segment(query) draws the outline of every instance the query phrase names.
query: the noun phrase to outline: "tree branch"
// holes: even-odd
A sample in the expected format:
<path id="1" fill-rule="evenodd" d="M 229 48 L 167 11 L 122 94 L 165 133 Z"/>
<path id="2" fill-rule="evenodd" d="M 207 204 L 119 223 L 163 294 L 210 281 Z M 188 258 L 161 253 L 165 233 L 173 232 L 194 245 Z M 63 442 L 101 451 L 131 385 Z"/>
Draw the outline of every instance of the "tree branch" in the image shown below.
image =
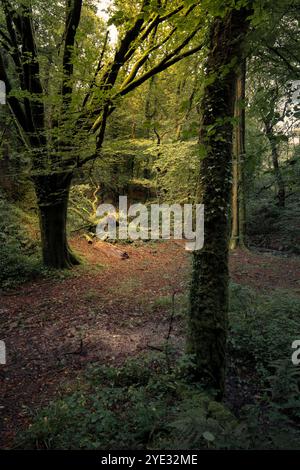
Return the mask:
<path id="1" fill-rule="evenodd" d="M 296 78 L 300 77 L 300 69 L 297 68 L 292 65 L 284 56 L 278 49 L 271 46 L 267 46 L 267 48 L 281 59 L 287 66 L 289 70 L 293 72 L 294 75 L 295 73 L 295 78 L 298 77 Z"/>
<path id="2" fill-rule="evenodd" d="M 5 70 L 5 67 L 2 55 L 0 53 L 0 78 L 5 84 L 6 88 L 7 102 L 12 113 L 17 121 L 24 131 L 24 132 L 28 132 L 28 128 L 26 116 L 20 103 L 18 99 L 13 96 L 10 96 L 10 94 L 12 87 Z"/>
<path id="3" fill-rule="evenodd" d="M 79 25 L 81 14 L 82 4 L 82 0 L 68 0 L 67 9 L 67 14 L 65 26 L 64 37 L 63 65 L 63 78 L 62 89 L 63 103 L 65 107 L 69 105 L 71 98 L 73 87 L 70 81 L 72 77 L 74 68 L 72 60 L 72 55 L 75 42 L 75 38 L 77 30 Z"/>
<path id="4" fill-rule="evenodd" d="M 156 50 L 161 47 L 170 39 L 177 29 L 175 26 L 168 35 L 159 43 L 149 48 L 137 61 L 133 66 L 131 71 L 129 75 L 125 80 L 121 86 L 121 89 L 128 85 L 129 83 L 133 81 L 137 74 L 140 69 L 147 60 L 148 59 L 150 54 Z"/>
<path id="5" fill-rule="evenodd" d="M 103 45 L 98 64 L 95 71 L 93 79 L 89 87 L 89 89 L 83 101 L 82 107 L 83 109 L 86 105 L 88 101 L 91 96 L 92 91 L 96 83 L 96 80 L 99 73 L 103 66 L 102 62 L 104 57 L 105 52 L 107 47 L 109 35 L 109 31 L 107 31 L 105 37 Z"/>
<path id="6" fill-rule="evenodd" d="M 192 55 L 193 54 L 200 51 L 203 48 L 202 44 L 195 47 L 176 56 L 171 58 L 167 61 L 164 59 L 158 64 L 148 71 L 136 79 L 131 82 L 124 88 L 115 94 L 112 100 L 117 98 L 117 97 L 126 95 L 128 93 L 139 86 L 147 80 L 156 74 L 160 73 L 181 60 Z"/>

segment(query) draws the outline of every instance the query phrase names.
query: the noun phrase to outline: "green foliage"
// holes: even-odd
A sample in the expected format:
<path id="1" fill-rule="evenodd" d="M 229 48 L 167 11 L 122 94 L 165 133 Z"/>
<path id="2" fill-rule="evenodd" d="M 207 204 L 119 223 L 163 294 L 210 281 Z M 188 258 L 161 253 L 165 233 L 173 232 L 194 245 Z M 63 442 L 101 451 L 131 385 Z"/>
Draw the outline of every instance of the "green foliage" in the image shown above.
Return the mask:
<path id="1" fill-rule="evenodd" d="M 197 180 L 197 169 L 199 164 L 198 148 L 197 141 L 191 140 L 186 142 L 167 143 L 157 148 L 157 157 L 154 162 L 153 167 L 159 199 L 160 197 L 163 202 L 176 203 L 193 203 L 195 196 Z"/>
<path id="2" fill-rule="evenodd" d="M 200 443 L 203 448 L 210 447 L 210 430 L 218 431 L 218 423 L 227 423 L 226 426 L 234 425 L 235 421 L 230 412 L 221 405 L 208 398 L 196 387 L 189 386 L 173 372 L 165 373 L 166 364 L 163 356 L 153 355 L 139 360 L 129 360 L 122 368 L 106 367 L 92 367 L 86 376 L 86 382 L 73 394 L 55 402 L 40 412 L 28 430 L 19 436 L 17 445 L 23 448 L 95 449 L 116 448 L 120 449 L 159 448 L 164 444 L 173 447 L 165 441 L 178 424 L 177 417 L 186 421 L 186 413 L 192 414 L 192 410 L 197 406 L 196 414 L 202 412 L 206 420 L 202 427 Z"/>
<path id="3" fill-rule="evenodd" d="M 297 335 L 298 327 L 300 320 L 300 300 L 297 296 L 293 296 L 283 291 L 274 292 L 270 295 L 258 295 L 248 288 L 233 284 L 230 293 L 230 325 L 229 348 L 231 357 L 241 363 L 250 365 L 262 374 L 261 379 L 265 378 L 266 371 L 274 361 L 279 360 L 290 359 L 292 351 L 291 346 Z"/>
<path id="4" fill-rule="evenodd" d="M 191 390 L 184 393 L 184 399 L 178 403 L 169 422 L 167 423 L 165 432 L 158 437 L 156 442 L 159 449 L 216 449 L 220 449 L 224 448 L 229 449 L 235 447 L 235 438 L 239 436 L 244 426 L 240 426 L 232 413 L 221 404 L 214 401 L 200 391 Z"/>
<path id="5" fill-rule="evenodd" d="M 141 184 L 145 180 L 149 186 L 151 177 L 151 168 L 157 152 L 153 148 L 153 141 L 146 139 L 119 139 L 113 141 L 107 142 L 103 149 L 103 159 L 95 163 L 93 175 L 95 179 L 104 186 L 104 191 L 108 189 L 113 190 L 119 194 L 124 194 L 132 181 L 139 180 Z"/>
<path id="6" fill-rule="evenodd" d="M 37 225 L 34 216 L 30 216 L 14 205 L 10 203 L 1 197 L 0 200 L 0 243 L 1 247 L 0 252 L 0 287 L 5 288 L 9 288 L 38 275 L 41 271 L 41 265 L 40 260 L 37 254 L 38 243 L 29 232 L 29 227 L 33 227 Z"/>
<path id="7" fill-rule="evenodd" d="M 275 204 L 274 195 L 271 191 L 265 191 L 264 195 L 252 199 L 249 203 L 248 207 L 247 234 L 250 244 L 264 248 L 278 250 L 298 254 L 300 253 L 300 228 L 299 223 L 300 211 L 298 201 L 298 195 L 299 189 L 295 187 L 295 193 L 293 197 L 288 199 L 285 208 L 280 208 Z M 261 184 L 268 179 L 261 179 Z M 291 181 L 291 185 L 294 183 Z"/>
<path id="8" fill-rule="evenodd" d="M 40 259 L 37 257 L 29 257 L 25 255 L 21 254 L 17 254 L 14 250 L 17 245 L 11 246 L 2 246 L 0 253 L 0 267 L 1 271 L 0 280 L 0 287 L 5 289 L 14 287 L 17 285 L 34 278 L 38 276 L 42 272 Z"/>
<path id="9" fill-rule="evenodd" d="M 264 389 L 265 394 L 253 404 L 244 407 L 241 411 L 241 419 L 247 421 L 249 441 L 249 448 L 253 449 L 299 449 L 300 437 L 299 416 L 300 418 L 300 402 L 299 393 L 300 373 L 299 369 L 292 365 L 290 360 L 275 360 L 269 366 L 272 370 L 272 374 L 267 377 L 267 382 L 268 386 Z M 259 428 L 260 432 L 256 433 Z"/>
<path id="10" fill-rule="evenodd" d="M 98 204 L 98 187 L 91 184 L 76 184 L 71 188 L 69 200 L 68 223 L 68 228 L 71 234 L 71 235 L 82 230 L 89 235 L 94 235 L 97 223 L 96 211 Z"/>
<path id="11" fill-rule="evenodd" d="M 68 222 L 68 227 L 71 234 L 83 231 L 90 236 L 94 236 L 97 223 L 99 220 L 96 216 L 96 212 L 97 208 L 100 203 L 110 203 L 117 207 L 119 202 L 119 195 L 127 195 L 130 202 L 142 201 L 144 202 L 154 196 L 155 192 L 155 182 L 151 171 L 155 154 L 152 141 L 141 139 L 137 140 L 132 139 L 128 140 L 117 140 L 106 144 L 103 149 L 103 158 L 97 161 L 92 165 L 87 174 L 78 174 L 70 192 Z"/>

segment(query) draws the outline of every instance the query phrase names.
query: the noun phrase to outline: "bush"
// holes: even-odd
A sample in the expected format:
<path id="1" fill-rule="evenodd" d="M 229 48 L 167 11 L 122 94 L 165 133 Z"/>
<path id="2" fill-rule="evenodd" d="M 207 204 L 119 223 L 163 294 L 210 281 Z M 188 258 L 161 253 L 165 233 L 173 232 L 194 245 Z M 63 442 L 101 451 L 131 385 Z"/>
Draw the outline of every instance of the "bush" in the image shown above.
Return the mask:
<path id="1" fill-rule="evenodd" d="M 262 199 L 254 198 L 248 203 L 247 224 L 247 235 L 251 244 L 264 248 L 282 251 L 287 251 L 296 254 L 300 254 L 300 229 L 299 218 L 300 214 L 299 203 L 299 196 L 297 193 L 294 198 L 288 198 L 284 209 L 277 206 L 271 197 L 266 197 Z"/>
<path id="2" fill-rule="evenodd" d="M 31 225 L 35 224 L 36 220 L 27 215 L 19 208 L 0 197 L 0 288 L 10 288 L 39 274 L 41 267 L 38 251 L 39 246 L 38 241 L 34 239 L 27 229 Z"/>
<path id="3" fill-rule="evenodd" d="M 175 430 L 177 417 L 193 409 L 197 402 L 198 410 L 202 409 L 207 422 L 203 426 L 201 444 L 203 448 L 209 447 L 210 436 L 208 431 L 216 426 L 218 421 L 230 423 L 235 421 L 230 412 L 204 395 L 199 388 L 188 385 L 174 373 L 165 373 L 166 365 L 164 356 L 153 355 L 137 360 L 129 360 L 122 368 L 106 367 L 92 367 L 86 375 L 85 381 L 75 393 L 53 403 L 47 408 L 39 412 L 30 428 L 18 437 L 17 446 L 22 448 L 83 449 L 130 449 L 159 448 L 168 442 L 167 438 L 171 429 Z M 170 449 L 173 443 L 168 443 Z"/>
<path id="4" fill-rule="evenodd" d="M 258 295 L 248 288 L 232 284 L 230 291 L 230 325 L 229 348 L 230 355 L 240 361 L 246 362 L 257 369 L 263 369 L 276 360 L 283 360 L 291 357 L 292 351 L 291 346 L 296 337 L 300 320 L 300 298 L 283 291 L 277 292 L 267 295 Z"/>
<path id="5" fill-rule="evenodd" d="M 296 424 L 299 420 L 299 399 L 291 395 L 288 399 L 289 404 L 296 406 L 297 412 L 293 416 L 289 415 L 286 405 L 278 402 L 258 403 L 242 408 L 241 416 L 238 420 L 227 407 L 205 394 L 199 385 L 186 383 L 174 370 L 169 373 L 164 372 L 166 365 L 163 357 L 150 356 L 147 360 L 131 360 L 121 367 L 92 367 L 74 393 L 54 402 L 38 413 L 29 429 L 18 435 L 15 447 L 25 449 L 153 449 L 262 449 L 299 448 L 300 434 Z"/>

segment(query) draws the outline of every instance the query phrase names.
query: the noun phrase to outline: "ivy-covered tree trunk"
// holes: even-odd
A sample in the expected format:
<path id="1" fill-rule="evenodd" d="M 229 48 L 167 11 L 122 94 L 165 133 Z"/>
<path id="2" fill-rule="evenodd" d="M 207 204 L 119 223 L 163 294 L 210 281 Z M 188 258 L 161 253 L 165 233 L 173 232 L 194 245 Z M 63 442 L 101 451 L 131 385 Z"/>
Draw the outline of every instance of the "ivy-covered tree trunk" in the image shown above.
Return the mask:
<path id="1" fill-rule="evenodd" d="M 234 125 L 233 148 L 232 194 L 231 223 L 231 230 L 230 249 L 236 249 L 237 247 L 244 248 L 245 246 L 245 235 L 246 213 L 244 187 L 245 178 L 244 171 L 245 147 L 245 108 L 244 104 L 245 100 L 246 68 L 246 61 L 243 59 L 237 78 L 234 114 L 236 121 Z"/>
<path id="2" fill-rule="evenodd" d="M 208 59 L 206 65 L 206 79 L 201 106 L 201 121 L 200 142 L 201 152 L 199 178 L 199 192 L 197 200 L 205 205 L 205 241 L 202 250 L 194 252 L 192 278 L 190 293 L 188 352 L 194 355 L 195 369 L 195 379 L 205 383 L 207 387 L 217 390 L 219 398 L 223 396 L 225 379 L 226 347 L 228 324 L 228 279 L 229 212 L 230 206 L 232 167 L 232 146 L 236 75 L 241 57 L 241 47 L 247 31 L 248 24 L 247 17 L 249 13 L 243 9 L 230 11 L 222 18 L 215 18 L 211 27 Z"/>
<path id="3" fill-rule="evenodd" d="M 79 263 L 75 256 L 70 249 L 67 240 L 66 226 L 69 191 L 72 178 L 72 172 L 52 174 L 42 176 L 35 177 L 35 186 L 38 203 L 41 237 L 43 261 L 46 266 L 58 269 L 69 268 Z"/>

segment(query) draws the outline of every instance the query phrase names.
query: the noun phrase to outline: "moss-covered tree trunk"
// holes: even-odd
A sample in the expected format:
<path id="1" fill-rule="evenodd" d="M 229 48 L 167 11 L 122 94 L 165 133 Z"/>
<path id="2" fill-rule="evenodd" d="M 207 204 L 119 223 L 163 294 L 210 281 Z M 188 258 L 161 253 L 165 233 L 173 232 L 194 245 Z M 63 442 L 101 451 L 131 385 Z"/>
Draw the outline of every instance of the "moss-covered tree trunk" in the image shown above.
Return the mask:
<path id="1" fill-rule="evenodd" d="M 245 108 L 244 104 L 245 100 L 246 68 L 246 61 L 243 59 L 237 78 L 235 104 L 234 113 L 235 119 L 233 143 L 233 156 L 232 187 L 232 198 L 231 221 L 231 231 L 230 248 L 233 249 L 245 247 L 245 233 L 246 213 L 244 187 L 244 170 L 245 148 Z"/>
<path id="2" fill-rule="evenodd" d="M 241 59 L 241 49 L 248 27 L 247 17 L 249 13 L 243 9 L 228 12 L 224 18 L 215 18 L 211 27 L 209 51 L 206 67 L 207 78 L 203 93 L 203 97 L 201 105 L 202 115 L 200 136 L 201 152 L 199 178 L 199 192 L 197 200 L 205 205 L 205 240 L 203 249 L 193 253 L 193 267 L 190 296 L 188 351 L 194 355 L 195 367 L 195 379 L 204 382 L 208 388 L 216 389 L 220 398 L 224 393 L 226 346 L 228 323 L 228 265 L 229 221 L 232 169 L 232 146 L 236 75 Z"/>
<path id="3" fill-rule="evenodd" d="M 43 260 L 44 264 L 49 267 L 58 269 L 69 268 L 79 263 L 77 259 L 70 249 L 67 240 L 66 226 L 69 191 L 72 178 L 72 174 L 69 172 L 65 173 L 59 173 L 40 176 L 35 178 L 35 186 L 38 203 L 41 237 Z"/>

